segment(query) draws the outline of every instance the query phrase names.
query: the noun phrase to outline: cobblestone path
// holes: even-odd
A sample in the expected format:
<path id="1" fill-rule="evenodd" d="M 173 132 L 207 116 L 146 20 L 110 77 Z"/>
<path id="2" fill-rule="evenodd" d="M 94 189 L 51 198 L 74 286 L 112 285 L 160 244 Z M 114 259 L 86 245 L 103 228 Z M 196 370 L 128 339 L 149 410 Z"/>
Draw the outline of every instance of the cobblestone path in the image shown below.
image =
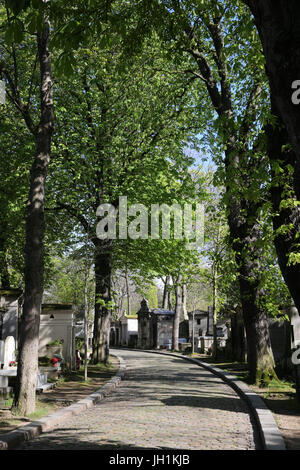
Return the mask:
<path id="1" fill-rule="evenodd" d="M 32 441 L 23 444 L 20 450 L 54 450 L 151 449 L 181 449 L 206 450 L 229 449 L 244 450 L 257 448 L 257 431 L 255 430 L 246 405 L 233 390 L 218 377 L 196 365 L 179 358 L 135 351 L 118 350 L 117 353 L 125 359 L 127 368 L 125 378 L 115 392 L 91 409 L 79 415 L 70 418 L 55 430 L 44 434 Z"/>

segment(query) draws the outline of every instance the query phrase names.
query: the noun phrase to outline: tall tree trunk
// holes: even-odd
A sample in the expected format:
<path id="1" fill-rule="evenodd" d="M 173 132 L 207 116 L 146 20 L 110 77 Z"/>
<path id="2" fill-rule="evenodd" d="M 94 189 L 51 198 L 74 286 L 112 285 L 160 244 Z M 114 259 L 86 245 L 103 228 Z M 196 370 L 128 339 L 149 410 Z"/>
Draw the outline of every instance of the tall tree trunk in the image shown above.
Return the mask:
<path id="1" fill-rule="evenodd" d="M 259 306 L 259 298 L 263 293 L 258 284 L 256 279 L 251 276 L 253 272 L 248 263 L 243 263 L 240 279 L 239 279 L 244 322 L 245 326 L 247 342 L 247 358 L 249 369 L 249 376 L 251 383 L 262 384 L 267 384 L 276 375 L 274 371 L 274 360 L 271 347 L 267 317 L 265 313 Z"/>
<path id="2" fill-rule="evenodd" d="M 171 279 L 171 275 L 167 275 L 165 280 L 164 283 L 163 297 L 162 304 L 162 308 L 167 310 L 167 309 L 171 310 L 172 309 L 171 300 L 171 293 L 169 289 Z"/>
<path id="3" fill-rule="evenodd" d="M 217 338 L 217 286 L 217 270 L 215 264 L 213 266 L 213 271 L 212 275 L 213 275 L 212 281 L 213 293 L 213 341 L 212 356 L 215 361 L 217 358 L 218 349 Z"/>
<path id="4" fill-rule="evenodd" d="M 84 279 L 84 380 L 87 381 L 88 377 L 88 282 L 89 272 L 90 266 L 89 268 L 88 249 L 88 241 L 89 237 L 88 232 L 86 236 L 85 249 L 85 256 Z"/>
<path id="5" fill-rule="evenodd" d="M 31 170 L 30 185 L 26 217 L 25 271 L 25 286 L 23 310 L 21 320 L 16 392 L 14 402 L 14 406 L 18 413 L 25 415 L 32 413 L 35 409 L 35 400 L 38 363 L 39 330 L 41 306 L 43 290 L 44 252 L 44 233 L 45 229 L 44 210 L 46 177 L 50 158 L 51 142 L 54 126 L 53 101 L 53 89 L 50 54 L 48 49 L 50 29 L 49 21 L 45 21 L 43 31 L 37 34 L 37 42 L 40 71 L 41 116 L 36 135 L 36 153 Z"/>
<path id="6" fill-rule="evenodd" d="M 289 259 L 290 255 L 299 253 L 300 213 L 300 209 L 296 202 L 296 188 L 298 187 L 300 179 L 300 164 L 297 163 L 295 152 L 288 147 L 288 135 L 286 129 L 279 116 L 274 102 L 272 108 L 273 113 L 277 118 L 277 123 L 275 127 L 268 125 L 266 131 L 268 143 L 268 155 L 270 160 L 272 176 L 271 196 L 273 211 L 274 242 L 281 271 L 299 313 L 300 311 L 300 263 L 289 263 Z M 283 172 L 278 173 L 275 168 L 279 166 Z M 294 173 L 290 174 L 289 167 L 294 167 Z M 286 201 L 288 204 L 281 204 Z"/>
<path id="7" fill-rule="evenodd" d="M 167 285 L 167 299 L 168 307 L 167 307 L 171 312 L 173 309 L 172 296 L 172 292 L 170 288 L 168 288 L 171 284 L 171 279 L 173 284 L 174 284 L 174 280 L 173 280 L 172 276 L 168 276 Z"/>
<path id="8" fill-rule="evenodd" d="M 194 354 L 195 350 L 195 307 L 193 308 L 192 317 L 192 354 Z"/>
<path id="9" fill-rule="evenodd" d="M 238 272 L 242 309 L 247 341 L 247 359 L 249 370 L 249 376 L 251 383 L 262 384 L 268 383 L 272 377 L 276 377 L 274 369 L 275 364 L 271 347 L 269 332 L 267 315 L 262 306 L 260 301 L 264 295 L 264 291 L 261 287 L 261 276 L 262 272 L 260 247 L 258 249 L 258 244 L 260 237 L 259 223 L 252 217 L 256 213 L 256 209 L 252 215 L 249 207 L 248 212 L 248 218 L 245 222 L 243 229 L 244 233 L 240 229 L 240 242 L 234 242 L 236 255 L 236 260 L 239 267 Z"/>
<path id="10" fill-rule="evenodd" d="M 275 364 L 270 342 L 267 315 L 260 304 L 260 300 L 264 294 L 261 288 L 262 264 L 263 253 L 259 245 L 260 235 L 258 219 L 261 202 L 248 201 L 239 191 L 238 187 L 243 185 L 247 188 L 249 175 L 243 166 L 246 154 L 235 149 L 234 145 L 226 151 L 226 165 L 228 182 L 226 186 L 229 212 L 228 221 L 231 243 L 234 250 L 236 262 L 238 267 L 238 277 L 247 342 L 247 357 L 249 372 L 250 383 L 267 383 L 272 377 L 276 377 L 274 369 Z M 235 178 L 236 174 L 241 176 Z"/>
<path id="11" fill-rule="evenodd" d="M 163 292 L 162 305 L 162 309 L 168 309 L 168 294 L 167 285 L 168 277 L 167 275 L 164 281 L 163 279 L 164 285 Z"/>
<path id="12" fill-rule="evenodd" d="M 126 267 L 125 279 L 126 283 L 127 299 L 127 314 L 130 315 L 131 306 L 130 305 L 130 301 L 131 301 L 130 297 L 129 280 L 127 268 Z"/>
<path id="13" fill-rule="evenodd" d="M 281 117 L 286 127 L 290 141 L 296 153 L 296 159 L 300 164 L 300 105 L 292 102 L 292 94 L 295 90 L 292 89 L 293 82 L 300 79 L 300 50 L 299 46 L 300 34 L 300 0 L 243 0 L 249 6 L 254 17 L 255 23 L 258 30 L 261 41 L 266 62 L 266 70 L 269 80 L 272 95 Z M 298 201 L 300 199 L 300 185 L 297 192 Z"/>
<path id="14" fill-rule="evenodd" d="M 180 284 L 182 279 L 182 275 L 178 275 L 176 282 L 175 291 L 175 297 L 176 299 L 174 317 L 173 323 L 172 342 L 172 349 L 174 350 L 178 350 L 179 348 L 178 340 L 179 336 L 179 328 L 180 318 L 182 307 L 182 299 L 181 286 Z"/>
<path id="15" fill-rule="evenodd" d="M 121 290 L 120 295 L 120 299 L 118 311 L 118 319 L 120 319 L 123 315 L 123 311 L 124 297 L 123 290 Z"/>
<path id="16" fill-rule="evenodd" d="M 108 304 L 111 300 L 111 282 L 112 260 L 112 252 L 111 245 L 106 241 L 96 240 L 94 241 L 95 247 L 94 259 L 95 271 L 95 308 L 94 323 L 93 340 L 92 363 L 97 364 L 101 362 L 107 363 L 109 356 L 109 340 L 110 332 L 111 310 L 110 306 Z"/>
<path id="17" fill-rule="evenodd" d="M 245 360 L 245 331 L 243 317 L 239 307 L 236 307 L 234 311 L 231 314 L 231 345 L 232 359 L 233 361 L 244 362 Z"/>
<path id="18" fill-rule="evenodd" d="M 185 282 L 182 286 L 182 304 L 183 318 L 184 320 L 188 320 L 188 314 L 186 305 L 187 301 L 187 286 Z"/>

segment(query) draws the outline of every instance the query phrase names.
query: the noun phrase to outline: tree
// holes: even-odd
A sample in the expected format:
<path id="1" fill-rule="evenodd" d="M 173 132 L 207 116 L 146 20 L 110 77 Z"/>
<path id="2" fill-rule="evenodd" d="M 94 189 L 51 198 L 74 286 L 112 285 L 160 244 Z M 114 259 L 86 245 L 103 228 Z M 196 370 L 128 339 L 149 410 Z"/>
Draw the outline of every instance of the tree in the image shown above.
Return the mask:
<path id="1" fill-rule="evenodd" d="M 30 183 L 26 215 L 25 267 L 24 274 L 25 287 L 23 308 L 20 331 L 19 355 L 16 394 L 14 399 L 15 407 L 19 413 L 28 414 L 35 410 L 35 394 L 38 365 L 38 344 L 39 322 L 43 289 L 44 256 L 43 258 L 45 185 L 50 156 L 51 140 L 54 127 L 53 90 L 51 60 L 49 49 L 50 27 L 46 4 L 43 13 L 43 23 L 39 26 L 36 36 L 36 57 L 35 64 L 39 64 L 40 74 L 39 84 L 40 98 L 38 111 L 39 117 L 36 121 L 30 110 L 32 91 L 36 65 L 34 67 L 28 89 L 28 101 L 24 101 L 25 94 L 20 92 L 19 86 L 20 82 L 16 44 L 22 40 L 22 30 L 16 16 L 18 12 L 13 5 L 7 5 L 12 7 L 11 10 L 7 9 L 7 30 L 6 39 L 10 45 L 10 52 L 3 52 L 4 61 L 1 65 L 0 72 L 8 85 L 8 96 L 24 120 L 32 136 L 36 147 L 30 174 Z"/>
<path id="2" fill-rule="evenodd" d="M 184 320 L 188 320 L 187 303 L 187 294 L 188 296 L 187 287 L 187 283 L 183 283 L 182 286 L 182 302 L 183 318 Z"/>
<path id="3" fill-rule="evenodd" d="M 29 194 L 26 217 L 25 272 L 25 282 L 24 299 L 21 323 L 18 363 L 18 378 L 14 404 L 19 413 L 28 414 L 35 410 L 35 398 L 36 380 L 38 365 L 38 354 L 39 320 L 43 290 L 43 281 L 44 261 L 43 254 L 44 228 L 44 210 L 46 177 L 50 158 L 51 140 L 54 127 L 53 88 L 51 62 L 49 50 L 50 23 L 46 17 L 43 30 L 37 34 L 37 49 L 40 68 L 40 82 L 41 104 L 40 120 L 38 126 L 34 131 L 36 142 L 36 153 L 32 167 Z"/>
<path id="4" fill-rule="evenodd" d="M 170 275 L 168 275 L 162 278 L 164 285 L 163 291 L 162 306 L 163 309 L 168 309 L 170 302 L 170 294 L 171 296 L 170 287 L 169 289 L 171 279 Z"/>

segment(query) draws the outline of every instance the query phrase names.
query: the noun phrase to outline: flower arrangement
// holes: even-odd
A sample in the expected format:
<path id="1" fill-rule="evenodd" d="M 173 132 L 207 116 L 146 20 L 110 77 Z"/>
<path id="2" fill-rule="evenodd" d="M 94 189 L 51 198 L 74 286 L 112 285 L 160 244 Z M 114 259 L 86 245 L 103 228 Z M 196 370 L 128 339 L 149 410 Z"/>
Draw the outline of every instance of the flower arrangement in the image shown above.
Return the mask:
<path id="1" fill-rule="evenodd" d="M 50 363 L 51 363 L 53 367 L 56 367 L 58 362 L 59 362 L 59 359 L 57 357 L 53 357 L 50 359 Z"/>
<path id="2" fill-rule="evenodd" d="M 10 361 L 9 363 L 9 367 L 11 367 L 16 366 L 16 362 L 14 361 Z"/>

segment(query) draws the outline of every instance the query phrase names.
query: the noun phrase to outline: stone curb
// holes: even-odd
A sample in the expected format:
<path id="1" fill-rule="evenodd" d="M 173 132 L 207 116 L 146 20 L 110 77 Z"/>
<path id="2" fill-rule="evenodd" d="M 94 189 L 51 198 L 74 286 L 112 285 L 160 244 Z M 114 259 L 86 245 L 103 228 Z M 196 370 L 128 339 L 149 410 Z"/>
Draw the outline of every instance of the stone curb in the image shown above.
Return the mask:
<path id="1" fill-rule="evenodd" d="M 35 438 L 41 434 L 41 433 L 51 431 L 63 422 L 67 418 L 78 414 L 92 407 L 102 400 L 106 396 L 110 395 L 119 384 L 124 377 L 126 369 L 126 365 L 123 358 L 115 354 L 111 353 L 111 354 L 119 359 L 120 365 L 118 372 L 113 378 L 98 390 L 92 393 L 92 394 L 68 407 L 61 409 L 46 417 L 28 424 L 6 434 L 0 436 L 0 450 L 10 450 L 15 448 L 25 441 Z"/>
<path id="2" fill-rule="evenodd" d="M 243 382 L 230 374 L 225 372 L 222 370 L 197 359 L 184 356 L 174 353 L 169 353 L 157 351 L 143 350 L 140 351 L 151 353 L 177 357 L 196 364 L 208 370 L 219 377 L 234 389 L 246 402 L 254 418 L 258 428 L 263 448 L 263 450 L 286 450 L 285 442 L 280 432 L 273 416 L 271 412 L 259 395 L 258 395 Z"/>

